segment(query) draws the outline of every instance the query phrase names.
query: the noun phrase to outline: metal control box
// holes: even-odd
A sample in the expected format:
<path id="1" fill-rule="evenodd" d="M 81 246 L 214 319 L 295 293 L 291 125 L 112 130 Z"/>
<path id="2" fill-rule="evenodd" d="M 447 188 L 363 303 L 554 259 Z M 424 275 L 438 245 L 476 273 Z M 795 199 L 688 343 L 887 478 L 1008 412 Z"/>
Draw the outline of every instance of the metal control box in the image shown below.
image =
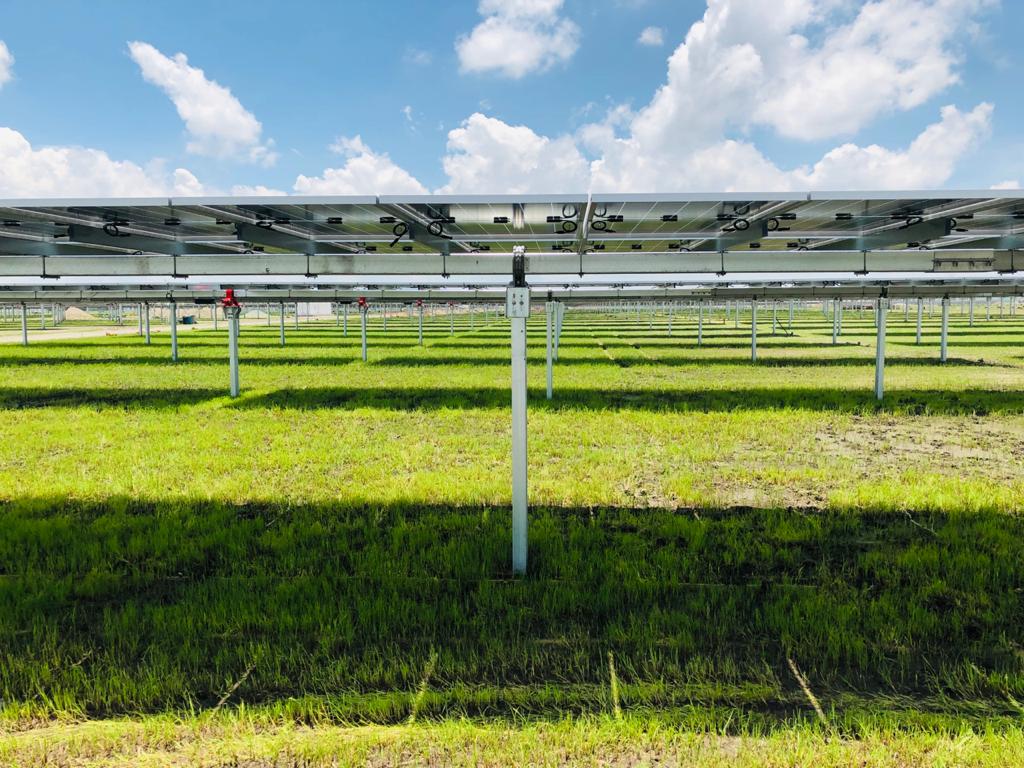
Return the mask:
<path id="1" fill-rule="evenodd" d="M 506 304 L 505 313 L 507 318 L 528 318 L 530 313 L 530 289 L 527 287 L 508 287 L 506 295 Z"/>

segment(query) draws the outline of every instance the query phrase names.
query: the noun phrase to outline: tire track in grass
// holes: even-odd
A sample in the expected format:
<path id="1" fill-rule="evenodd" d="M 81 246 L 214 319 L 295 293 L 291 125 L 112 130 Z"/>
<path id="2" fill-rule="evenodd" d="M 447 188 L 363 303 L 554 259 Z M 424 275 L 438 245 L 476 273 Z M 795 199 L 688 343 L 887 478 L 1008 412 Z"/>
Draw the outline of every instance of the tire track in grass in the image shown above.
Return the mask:
<path id="1" fill-rule="evenodd" d="M 631 367 L 628 362 L 615 357 L 608 348 L 603 341 L 592 328 L 587 328 L 588 332 L 598 346 L 607 358 L 623 369 Z M 617 336 L 619 334 L 612 334 Z"/>

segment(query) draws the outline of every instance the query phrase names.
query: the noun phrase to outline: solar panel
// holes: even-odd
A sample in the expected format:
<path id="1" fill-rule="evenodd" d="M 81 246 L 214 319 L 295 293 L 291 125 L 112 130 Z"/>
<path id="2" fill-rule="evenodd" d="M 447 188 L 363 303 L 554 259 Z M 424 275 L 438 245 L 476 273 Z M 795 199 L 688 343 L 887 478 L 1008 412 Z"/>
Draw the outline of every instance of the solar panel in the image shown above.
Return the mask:
<path id="1" fill-rule="evenodd" d="M 1014 252 L 1024 244 L 1024 195 L 1018 191 L 979 192 L 815 193 L 749 195 L 559 195 L 163 198 L 159 199 L 0 200 L 0 277 L 241 275 L 510 275 L 512 247 L 525 247 L 529 275 L 789 272 L 1016 272 L 1019 260 Z"/>

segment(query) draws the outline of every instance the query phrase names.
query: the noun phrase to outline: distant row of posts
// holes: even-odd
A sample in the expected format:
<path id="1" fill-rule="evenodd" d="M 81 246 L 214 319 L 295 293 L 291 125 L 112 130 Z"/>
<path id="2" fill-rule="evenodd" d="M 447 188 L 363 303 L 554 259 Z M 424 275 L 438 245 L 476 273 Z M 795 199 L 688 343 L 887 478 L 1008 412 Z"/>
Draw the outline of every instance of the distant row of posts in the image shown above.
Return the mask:
<path id="1" fill-rule="evenodd" d="M 884 379 L 886 319 L 891 311 L 902 309 L 904 322 L 909 322 L 912 308 L 915 316 L 915 344 L 922 344 L 923 315 L 934 316 L 937 304 L 941 313 L 939 361 L 948 362 L 950 310 L 954 300 L 947 296 L 939 299 L 910 298 L 902 299 L 816 299 L 825 318 L 831 317 L 831 338 L 834 346 L 843 334 L 844 308 L 853 308 L 862 311 L 870 305 L 876 324 L 876 362 L 875 393 L 880 401 L 883 395 Z M 746 300 L 704 301 L 622 301 L 605 308 L 622 313 L 650 314 L 650 328 L 657 313 L 667 315 L 667 334 L 673 335 L 676 313 L 689 310 L 696 314 L 696 346 L 704 345 L 705 311 L 724 311 L 724 321 L 733 320 L 736 328 L 740 327 L 741 314 L 749 309 L 750 325 L 750 357 L 755 363 L 758 359 L 759 307 L 766 303 L 771 311 L 773 336 L 780 330 L 779 307 L 784 303 L 787 310 L 785 333 L 792 334 L 795 307 L 806 308 L 809 303 L 792 299 L 785 301 L 755 298 Z M 368 320 L 371 313 L 379 312 L 383 330 L 387 329 L 388 318 L 407 313 L 409 319 L 416 321 L 418 346 L 424 345 L 424 314 L 436 314 L 437 304 L 426 305 L 422 300 L 401 304 L 383 302 L 374 304 L 361 300 L 357 302 L 334 302 L 332 308 L 336 326 L 347 337 L 350 308 L 355 308 L 360 315 L 361 360 L 368 360 Z M 66 321 L 66 306 L 56 303 L 33 305 L 23 303 L 0 305 L 0 320 L 12 321 L 20 314 L 22 343 L 28 346 L 31 318 L 38 318 L 39 328 L 58 327 Z M 151 305 L 148 301 L 129 306 L 137 312 L 138 332 L 147 345 L 152 344 L 151 319 L 154 310 L 169 327 L 171 361 L 178 361 L 179 304 L 172 300 Z M 554 364 L 558 358 L 566 305 L 549 294 L 544 304 L 546 344 L 546 397 L 553 398 Z M 269 326 L 275 311 L 279 318 L 280 345 L 286 345 L 286 316 L 290 307 L 297 329 L 302 315 L 300 304 L 295 302 L 278 302 L 273 304 L 248 305 L 259 312 L 262 308 Z M 93 313 L 119 324 L 124 324 L 126 304 L 116 303 L 102 308 Z M 956 297 L 959 314 L 967 317 L 969 326 L 974 327 L 976 314 L 975 297 Z M 998 317 L 1017 316 L 1017 296 L 998 297 Z M 471 305 L 459 305 L 459 312 L 467 314 L 469 329 L 475 329 L 476 313 L 482 310 Z M 456 304 L 448 303 L 440 311 L 447 311 L 450 335 L 455 333 Z M 984 318 L 991 321 L 993 296 L 984 297 Z M 211 317 L 216 330 L 220 308 L 212 308 Z M 233 384 L 237 379 L 236 369 L 232 377 Z M 489 310 L 484 308 L 485 321 Z"/>

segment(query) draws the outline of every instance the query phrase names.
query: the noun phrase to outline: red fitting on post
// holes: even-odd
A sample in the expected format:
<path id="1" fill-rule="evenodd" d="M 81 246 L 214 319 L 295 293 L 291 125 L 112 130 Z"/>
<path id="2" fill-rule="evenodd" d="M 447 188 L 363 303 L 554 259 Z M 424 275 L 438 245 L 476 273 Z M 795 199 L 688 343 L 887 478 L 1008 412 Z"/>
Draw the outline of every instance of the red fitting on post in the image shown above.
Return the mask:
<path id="1" fill-rule="evenodd" d="M 239 303 L 235 297 L 233 288 L 229 288 L 225 290 L 225 295 L 221 302 L 222 308 L 240 307 Z"/>
<path id="2" fill-rule="evenodd" d="M 422 307 L 423 305 L 423 301 L 422 299 L 418 299 L 416 303 L 417 308 L 418 307 Z"/>
<path id="3" fill-rule="evenodd" d="M 364 296 L 360 296 L 358 300 L 358 308 L 361 310 L 366 310 L 368 307 L 368 302 Z"/>

